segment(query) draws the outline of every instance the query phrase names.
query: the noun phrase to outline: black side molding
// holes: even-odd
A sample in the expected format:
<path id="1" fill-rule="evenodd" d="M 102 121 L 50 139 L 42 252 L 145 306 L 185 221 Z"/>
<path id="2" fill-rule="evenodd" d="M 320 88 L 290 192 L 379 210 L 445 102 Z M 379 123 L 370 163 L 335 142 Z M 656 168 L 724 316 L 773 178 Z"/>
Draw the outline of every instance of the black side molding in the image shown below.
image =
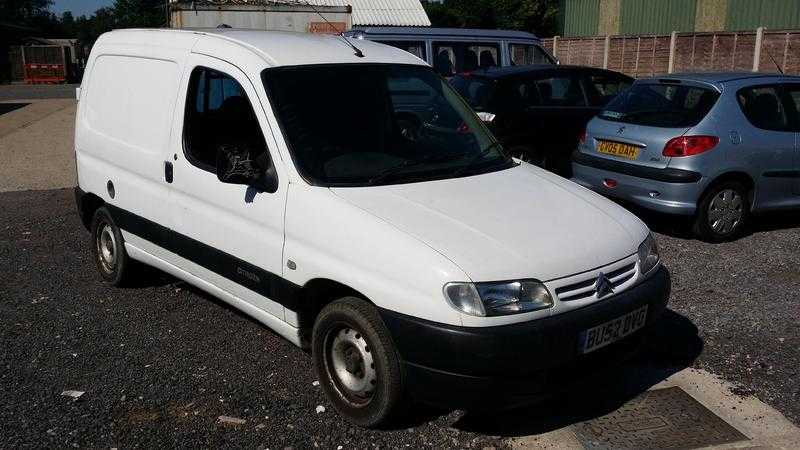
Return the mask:
<path id="1" fill-rule="evenodd" d="M 672 183 L 692 183 L 697 182 L 703 177 L 700 173 L 687 170 L 672 168 L 666 168 L 662 169 L 640 166 L 620 161 L 616 161 L 593 156 L 576 151 L 573 155 L 572 159 L 574 163 L 585 166 L 650 180 Z"/>
<path id="2" fill-rule="evenodd" d="M 295 284 L 274 273 L 270 272 L 218 249 L 184 235 L 122 208 L 106 203 L 107 208 L 118 227 L 182 257 L 238 284 L 293 310 L 298 309 L 298 296 L 301 286 Z"/>
<path id="3" fill-rule="evenodd" d="M 774 178 L 800 178 L 800 170 L 776 170 L 774 171 L 767 171 L 763 173 L 763 177 Z"/>

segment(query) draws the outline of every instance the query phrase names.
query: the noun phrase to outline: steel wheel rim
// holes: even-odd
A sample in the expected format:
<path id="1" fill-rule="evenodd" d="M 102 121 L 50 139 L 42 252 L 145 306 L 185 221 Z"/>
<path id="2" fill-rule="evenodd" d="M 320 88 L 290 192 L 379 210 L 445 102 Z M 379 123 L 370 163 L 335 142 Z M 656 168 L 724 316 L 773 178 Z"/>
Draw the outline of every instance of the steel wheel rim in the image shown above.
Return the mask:
<path id="1" fill-rule="evenodd" d="M 734 231 L 741 222 L 744 215 L 744 204 L 742 196 L 735 189 L 725 189 L 716 194 L 709 204 L 708 211 L 708 223 L 710 227 L 715 233 L 722 234 L 728 234 Z"/>
<path id="2" fill-rule="evenodd" d="M 327 334 L 325 340 L 325 359 L 327 375 L 335 388 L 342 398 L 353 406 L 364 406 L 371 401 L 378 380 L 373 356 L 369 345 L 361 332 L 348 325 L 333 327 Z"/>
<path id="3" fill-rule="evenodd" d="M 103 269 L 107 272 L 113 272 L 117 262 L 116 239 L 112 227 L 105 222 L 101 227 L 97 237 L 97 244 L 98 256 Z"/>

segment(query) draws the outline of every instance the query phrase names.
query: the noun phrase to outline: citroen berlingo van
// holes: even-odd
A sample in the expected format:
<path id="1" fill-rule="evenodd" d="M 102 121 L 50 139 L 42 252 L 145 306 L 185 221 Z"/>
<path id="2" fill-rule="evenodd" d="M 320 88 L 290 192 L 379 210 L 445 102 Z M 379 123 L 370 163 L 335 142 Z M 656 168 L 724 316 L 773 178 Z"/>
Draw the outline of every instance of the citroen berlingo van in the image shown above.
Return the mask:
<path id="1" fill-rule="evenodd" d="M 321 386 L 339 413 L 356 424 L 373 427 L 389 419 L 410 399 L 464 408 L 484 407 L 488 398 L 502 408 L 537 399 L 601 364 L 613 362 L 633 351 L 667 304 L 670 282 L 649 229 L 634 215 L 585 188 L 509 156 L 450 85 L 419 58 L 391 46 L 333 36 L 221 29 L 212 31 L 128 30 L 105 33 L 93 48 L 78 96 L 75 144 L 78 171 L 77 202 L 81 218 L 91 233 L 91 249 L 102 279 L 117 285 L 130 281 L 138 264 L 151 265 L 214 295 L 310 352 Z"/>

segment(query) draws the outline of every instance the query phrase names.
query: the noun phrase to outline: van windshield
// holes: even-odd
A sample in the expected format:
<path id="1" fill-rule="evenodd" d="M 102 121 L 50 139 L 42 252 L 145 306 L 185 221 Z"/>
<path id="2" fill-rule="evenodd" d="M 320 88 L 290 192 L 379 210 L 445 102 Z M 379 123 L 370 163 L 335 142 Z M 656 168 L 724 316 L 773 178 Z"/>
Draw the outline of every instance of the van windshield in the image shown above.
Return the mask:
<path id="1" fill-rule="evenodd" d="M 600 117 L 606 120 L 656 127 L 679 128 L 696 126 L 706 116 L 717 100 L 719 93 L 712 89 L 694 86 L 671 84 L 636 83 L 630 88 L 622 92 L 609 103 L 605 110 L 600 113 Z"/>
<path id="2" fill-rule="evenodd" d="M 426 66 L 366 64 L 298 66 L 266 69 L 262 75 L 273 108 L 288 144 L 294 163 L 305 179 L 315 185 L 334 186 L 364 186 L 414 182 L 456 177 L 506 169 L 514 164 L 477 117 L 446 82 Z"/>

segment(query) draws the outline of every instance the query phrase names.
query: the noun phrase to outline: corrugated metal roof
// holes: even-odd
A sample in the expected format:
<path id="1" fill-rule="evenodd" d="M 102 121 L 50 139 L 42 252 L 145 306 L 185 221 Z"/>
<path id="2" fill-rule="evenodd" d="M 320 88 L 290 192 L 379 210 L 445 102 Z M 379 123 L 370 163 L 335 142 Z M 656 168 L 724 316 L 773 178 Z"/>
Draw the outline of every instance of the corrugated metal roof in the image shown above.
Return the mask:
<path id="1" fill-rule="evenodd" d="M 317 6 L 344 6 L 348 5 L 352 7 L 352 26 L 376 25 L 397 26 L 430 26 L 431 23 L 419 0 L 311 0 L 307 3 Z M 306 1 L 300 0 L 295 2 L 302 5 Z"/>
<path id="2" fill-rule="evenodd" d="M 219 6 L 232 5 L 239 5 L 256 6 L 264 4 L 270 5 L 291 4 L 303 6 L 311 5 L 325 7 L 337 7 L 350 6 L 352 10 L 352 26 L 359 26 L 374 25 L 381 26 L 430 26 L 431 23 L 422 5 L 420 0 L 199 0 L 191 3 L 205 3 Z M 173 3 L 188 2 L 188 0 L 169 0 Z"/>

